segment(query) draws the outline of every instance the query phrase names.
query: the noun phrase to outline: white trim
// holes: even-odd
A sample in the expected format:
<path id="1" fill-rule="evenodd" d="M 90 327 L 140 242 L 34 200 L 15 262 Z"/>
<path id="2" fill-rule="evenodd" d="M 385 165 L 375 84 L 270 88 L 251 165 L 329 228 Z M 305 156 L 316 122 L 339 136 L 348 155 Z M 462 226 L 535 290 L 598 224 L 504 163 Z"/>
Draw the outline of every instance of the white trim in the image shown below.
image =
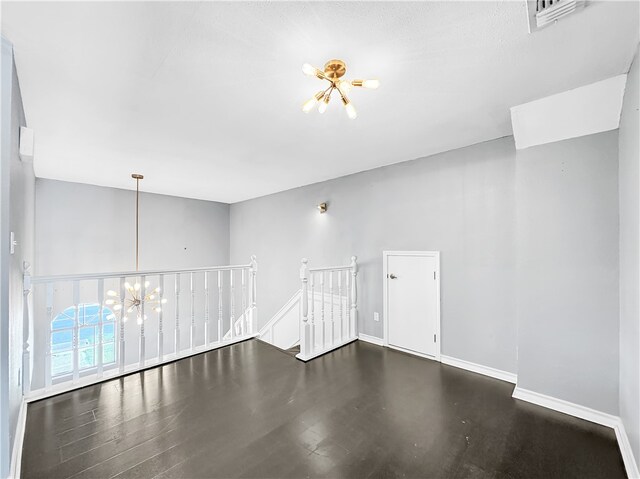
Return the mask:
<path id="1" fill-rule="evenodd" d="M 629 479 L 639 479 L 640 475 L 626 431 L 620 417 L 599 411 L 580 405 L 515 386 L 512 397 L 521 400 L 601 425 L 613 428 L 615 432 L 617 440 L 626 471 Z"/>
<path id="2" fill-rule="evenodd" d="M 513 398 L 525 401 L 585 420 L 613 428 L 618 424 L 619 418 L 610 414 L 605 413 L 580 405 L 532 391 L 524 389 L 516 385 L 512 395 Z"/>
<path id="3" fill-rule="evenodd" d="M 358 339 L 363 341 L 366 342 L 380 346 L 384 346 L 384 343 L 382 339 L 377 337 L 368 335 L 363 333 L 359 333 L 358 335 Z"/>
<path id="4" fill-rule="evenodd" d="M 498 379 L 514 384 L 516 384 L 517 378 L 517 374 L 501 370 L 460 359 L 444 355 L 441 355 L 441 362 L 444 364 L 469 371 Z"/>
<path id="5" fill-rule="evenodd" d="M 303 356 L 302 353 L 298 353 L 295 357 L 301 361 L 306 362 L 340 348 L 359 339 L 358 337 L 354 337 L 345 340 L 341 342 L 335 344 L 326 349 L 314 352 L 314 353 L 308 356 Z"/>
<path id="6" fill-rule="evenodd" d="M 23 397 L 19 410 L 13 445 L 10 468 L 8 477 L 11 479 L 18 479 L 21 474 L 21 465 L 25 431 L 26 430 L 27 402 L 25 398 Z"/>
<path id="7" fill-rule="evenodd" d="M 67 382 L 52 386 L 48 391 L 43 388 L 31 391 L 24 397 L 28 403 L 43 399 L 63 393 L 78 389 L 127 375 L 139 372 L 182 359 L 231 345 L 239 342 L 258 337 L 257 333 L 248 335 L 238 336 L 230 340 L 214 344 L 207 347 L 199 346 L 191 350 L 184 350 L 177 356 L 173 353 L 164 356 L 163 360 L 159 361 L 155 358 L 146 360 L 144 366 L 140 367 L 138 363 L 132 364 L 125 368 L 124 373 L 120 373 L 119 369 L 115 368 L 105 372 L 101 378 L 93 376 L 81 379 L 76 382 L 71 384 Z"/>
<path id="8" fill-rule="evenodd" d="M 412 350 L 411 349 L 403 348 L 398 346 L 387 344 L 382 346 L 405 353 L 409 354 L 434 361 L 438 361 L 435 356 L 430 355 Z"/>
<path id="9" fill-rule="evenodd" d="M 383 251 L 383 345 L 422 357 L 433 359 L 440 362 L 441 356 L 441 309 L 440 278 L 441 273 L 440 268 L 440 251 Z M 437 297 L 436 310 L 437 317 L 436 326 L 436 357 L 389 345 L 388 338 L 388 259 L 389 256 L 414 256 L 431 257 L 435 258 L 436 264 L 436 293 Z"/>
<path id="10" fill-rule="evenodd" d="M 35 284 L 62 281 L 72 281 L 113 278 L 129 277 L 152 276 L 163 274 L 193 273 L 198 272 L 221 271 L 245 269 L 251 269 L 252 263 L 251 264 L 218 266 L 200 267 L 189 269 L 163 270 L 130 271 L 101 273 L 91 273 L 71 275 L 61 275 L 35 276 L 31 278 L 31 282 Z"/>
<path id="11" fill-rule="evenodd" d="M 621 419 L 618 419 L 618 423 L 614 428 L 627 474 L 629 479 L 636 479 L 640 478 L 640 472 L 634 457 L 633 451 L 631 446 L 623 423 Z"/>

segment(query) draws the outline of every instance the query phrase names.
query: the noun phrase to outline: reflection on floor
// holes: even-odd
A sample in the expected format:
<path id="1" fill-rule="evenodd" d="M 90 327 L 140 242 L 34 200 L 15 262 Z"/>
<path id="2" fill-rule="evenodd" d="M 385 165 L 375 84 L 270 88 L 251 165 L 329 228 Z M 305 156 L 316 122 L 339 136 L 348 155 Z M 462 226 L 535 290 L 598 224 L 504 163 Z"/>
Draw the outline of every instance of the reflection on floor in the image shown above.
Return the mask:
<path id="1" fill-rule="evenodd" d="M 626 477 L 613 430 L 512 399 L 513 385 L 359 341 L 305 364 L 263 342 L 252 340 L 38 402 L 29 405 L 22 467 L 23 477 L 64 478 L 142 477 L 146 478 L 249 477 L 411 477 L 430 478 L 461 477 L 606 478 Z"/>

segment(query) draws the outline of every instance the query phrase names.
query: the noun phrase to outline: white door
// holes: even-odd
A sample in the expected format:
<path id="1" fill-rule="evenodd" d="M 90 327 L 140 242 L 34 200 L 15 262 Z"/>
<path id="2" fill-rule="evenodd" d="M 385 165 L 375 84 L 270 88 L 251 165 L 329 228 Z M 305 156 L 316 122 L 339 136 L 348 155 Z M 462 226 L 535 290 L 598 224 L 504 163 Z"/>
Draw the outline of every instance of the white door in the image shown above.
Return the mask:
<path id="1" fill-rule="evenodd" d="M 385 264 L 386 300 L 386 341 L 388 346 L 438 359 L 440 355 L 439 350 L 439 252 L 418 252 L 414 253 L 392 252 L 385 252 L 384 257 Z"/>

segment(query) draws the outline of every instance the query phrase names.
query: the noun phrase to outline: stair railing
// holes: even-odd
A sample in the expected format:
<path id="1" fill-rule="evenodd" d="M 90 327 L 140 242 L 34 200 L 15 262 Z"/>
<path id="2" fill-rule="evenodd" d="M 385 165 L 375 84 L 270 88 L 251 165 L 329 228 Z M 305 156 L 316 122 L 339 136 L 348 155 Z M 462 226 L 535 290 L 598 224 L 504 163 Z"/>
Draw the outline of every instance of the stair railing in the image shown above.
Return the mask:
<path id="1" fill-rule="evenodd" d="M 23 393 L 30 399 L 44 397 L 228 345 L 257 336 L 256 257 L 252 256 L 249 264 L 206 267 L 189 269 L 46 276 L 32 276 L 25 268 L 24 287 L 25 301 L 23 359 Z M 28 294 L 32 294 L 32 316 L 27 307 Z"/>
<path id="2" fill-rule="evenodd" d="M 302 283 L 300 325 L 300 352 L 296 358 L 307 361 L 356 340 L 358 336 L 357 303 L 357 280 L 358 268 L 356 256 L 352 256 L 350 265 L 313 268 L 308 268 L 308 260 L 304 257 L 300 270 L 300 278 Z"/>

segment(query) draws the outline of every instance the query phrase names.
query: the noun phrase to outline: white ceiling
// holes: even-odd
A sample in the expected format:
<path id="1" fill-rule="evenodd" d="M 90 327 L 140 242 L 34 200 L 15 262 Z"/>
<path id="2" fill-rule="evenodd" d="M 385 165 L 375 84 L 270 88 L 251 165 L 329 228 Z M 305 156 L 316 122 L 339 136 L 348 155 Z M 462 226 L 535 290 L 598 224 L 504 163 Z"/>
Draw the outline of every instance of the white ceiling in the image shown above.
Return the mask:
<path id="1" fill-rule="evenodd" d="M 397 162 L 404 161 L 511 134 L 509 107 L 627 72 L 638 41 L 638 2 L 589 2 L 584 10 L 532 35 L 528 34 L 524 3 L 518 2 L 269 3 L 139 2 L 2 3 L 2 33 L 13 42 L 28 124 L 36 133 L 35 167 L 37 176 L 124 188 L 134 188 L 131 172 L 144 173 L 144 191 L 229 202 L 234 202 Z M 350 95 L 360 117 L 351 122 L 335 99 L 324 115 L 301 113 L 301 104 L 319 89 L 321 81 L 301 74 L 304 61 L 319 66 L 334 56 L 346 60 L 349 78 L 378 77 L 382 85 L 377 91 L 355 91 Z"/>

